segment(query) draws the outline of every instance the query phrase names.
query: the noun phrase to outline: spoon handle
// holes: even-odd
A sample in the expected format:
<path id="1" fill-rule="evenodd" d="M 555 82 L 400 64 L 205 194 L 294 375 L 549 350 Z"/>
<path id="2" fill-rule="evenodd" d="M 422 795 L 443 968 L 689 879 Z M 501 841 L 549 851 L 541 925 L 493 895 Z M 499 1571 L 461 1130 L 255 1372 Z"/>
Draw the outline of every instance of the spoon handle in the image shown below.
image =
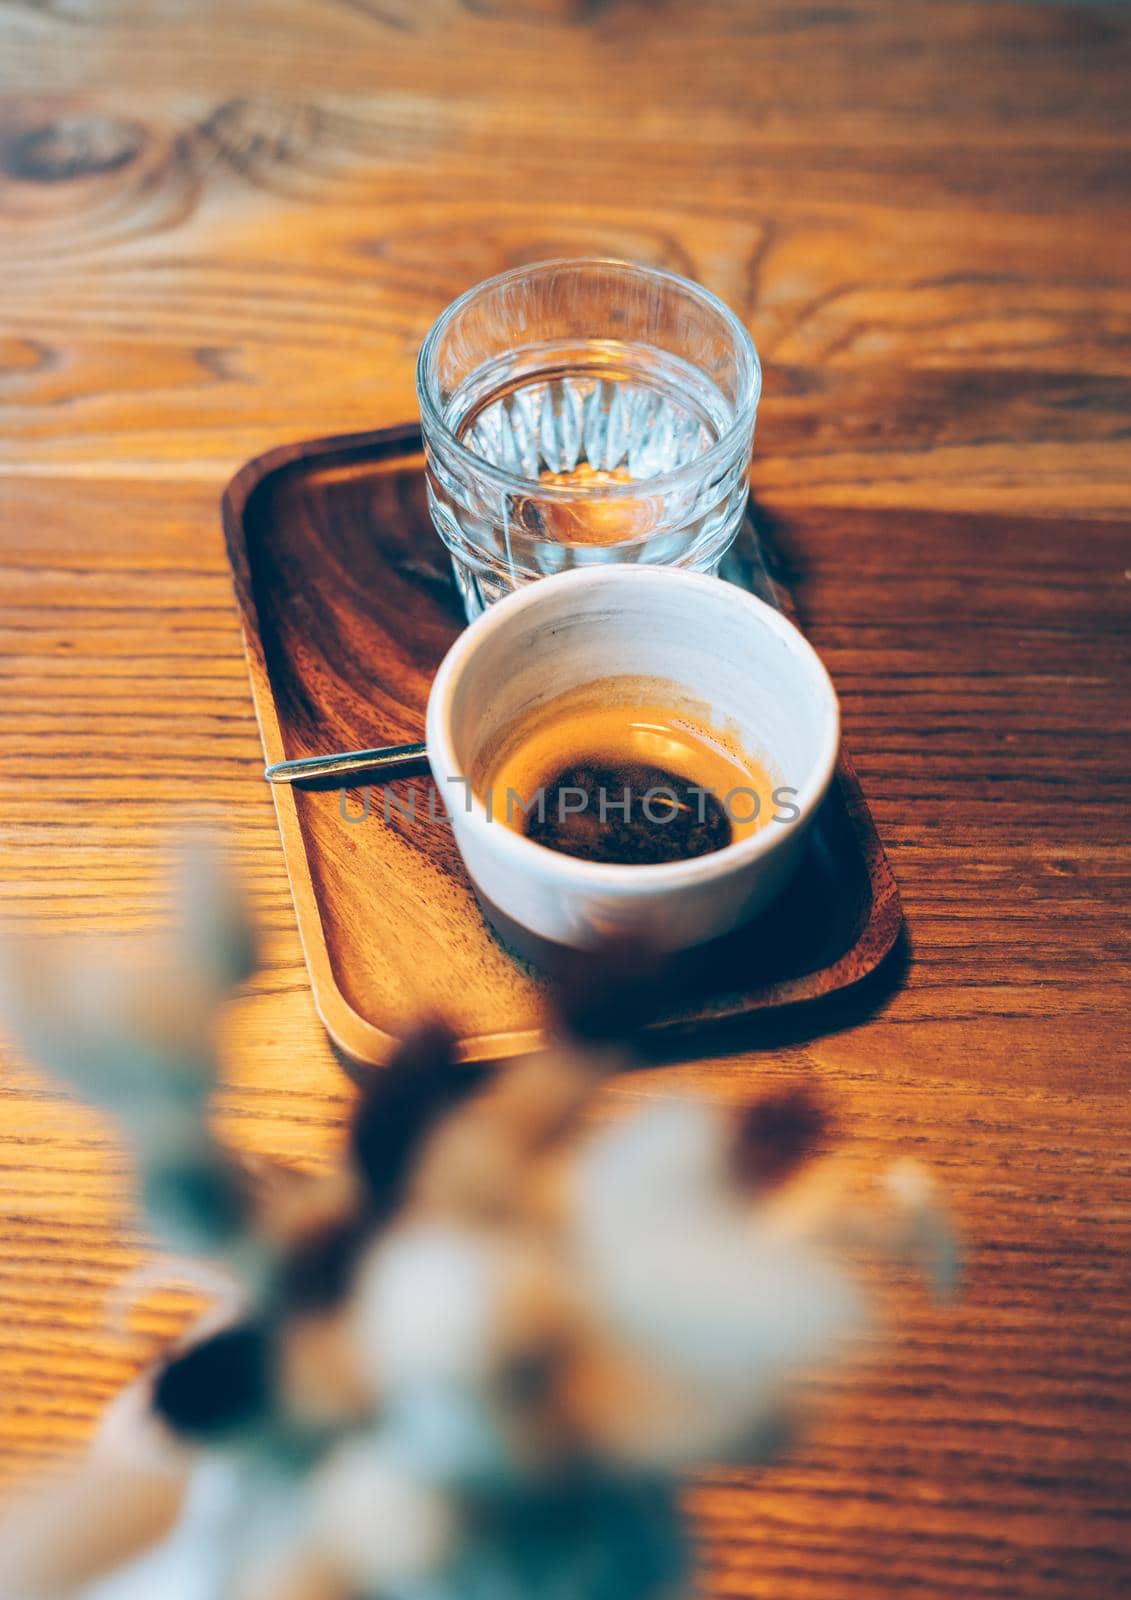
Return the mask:
<path id="1" fill-rule="evenodd" d="M 373 749 L 322 755 L 279 762 L 266 767 L 264 777 L 269 783 L 296 785 L 315 781 L 358 776 L 371 773 L 390 779 L 418 770 L 427 759 L 426 745 L 422 742 Z"/>

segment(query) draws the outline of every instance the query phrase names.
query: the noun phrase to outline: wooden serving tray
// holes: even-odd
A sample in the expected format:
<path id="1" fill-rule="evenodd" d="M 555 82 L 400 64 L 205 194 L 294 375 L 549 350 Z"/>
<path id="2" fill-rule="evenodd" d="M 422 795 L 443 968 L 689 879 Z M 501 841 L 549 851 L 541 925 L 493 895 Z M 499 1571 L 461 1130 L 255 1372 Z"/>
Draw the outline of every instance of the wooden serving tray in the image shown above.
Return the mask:
<path id="1" fill-rule="evenodd" d="M 431 527 L 426 505 L 420 431 L 410 426 L 281 447 L 246 464 L 223 497 L 223 518 L 264 751 L 269 762 L 329 751 L 421 740 L 432 674 L 464 621 L 445 550 Z M 410 1021 L 437 1008 L 457 1026 L 468 1058 L 498 1058 L 530 1048 L 541 1036 L 547 980 L 507 952 L 483 920 L 431 781 L 423 777 L 350 790 L 273 790 L 299 926 L 318 1010 L 335 1044 L 358 1063 L 379 1063 Z M 902 923 L 898 894 L 852 767 L 843 753 L 832 789 L 813 830 L 807 857 L 784 899 L 765 918 L 679 960 L 671 1009 L 656 1026 L 684 1028 L 829 995 L 872 973 L 891 947 Z M 789 602 L 767 573 L 753 525 L 748 521 L 727 574 L 788 612 Z"/>

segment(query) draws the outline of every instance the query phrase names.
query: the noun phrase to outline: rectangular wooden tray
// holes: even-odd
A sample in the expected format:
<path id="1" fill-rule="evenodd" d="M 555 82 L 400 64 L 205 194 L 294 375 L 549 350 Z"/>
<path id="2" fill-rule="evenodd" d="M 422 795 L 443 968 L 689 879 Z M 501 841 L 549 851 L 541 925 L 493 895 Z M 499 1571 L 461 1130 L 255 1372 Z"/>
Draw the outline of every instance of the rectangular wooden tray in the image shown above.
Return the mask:
<path id="1" fill-rule="evenodd" d="M 268 762 L 329 751 L 420 740 L 432 674 L 464 621 L 445 551 L 428 520 L 419 430 L 407 426 L 283 447 L 247 463 L 224 492 L 223 516 L 259 725 Z M 526 1050 L 539 1040 L 546 1006 L 546 980 L 506 951 L 484 922 L 430 780 L 421 778 L 348 791 L 273 790 L 299 927 L 318 1010 L 336 1046 L 360 1063 L 381 1063 L 407 1025 L 424 1011 L 438 1009 L 458 1028 L 468 1058 L 496 1058 Z M 686 1028 L 828 996 L 870 975 L 890 949 L 902 924 L 897 890 L 853 769 L 843 752 L 833 788 L 813 831 L 805 863 L 778 908 L 741 931 L 682 959 L 674 1003 L 657 1027 Z M 790 613 L 788 598 L 769 576 L 753 523 L 748 519 L 725 574 Z"/>

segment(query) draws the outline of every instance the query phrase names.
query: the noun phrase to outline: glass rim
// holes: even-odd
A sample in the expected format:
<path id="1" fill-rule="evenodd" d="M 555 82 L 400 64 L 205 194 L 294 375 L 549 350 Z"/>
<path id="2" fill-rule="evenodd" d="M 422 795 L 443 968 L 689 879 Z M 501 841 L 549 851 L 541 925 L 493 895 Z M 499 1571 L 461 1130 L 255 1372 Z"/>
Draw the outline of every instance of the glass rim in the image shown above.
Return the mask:
<path id="1" fill-rule="evenodd" d="M 581 256 L 548 259 L 511 268 L 470 286 L 442 311 L 430 328 L 420 348 L 416 370 L 416 388 L 425 434 L 441 435 L 445 446 L 467 469 L 512 492 L 560 501 L 629 498 L 664 493 L 712 469 L 734 452 L 736 442 L 749 432 L 756 417 L 762 386 L 761 363 L 752 336 L 737 314 L 708 288 L 665 268 L 644 265 L 616 257 Z M 685 291 L 722 320 L 732 335 L 739 356 L 740 382 L 734 418 L 723 434 L 708 449 L 680 467 L 649 478 L 614 484 L 573 485 L 547 484 L 497 466 L 466 446 L 446 424 L 432 394 L 427 371 L 439 342 L 457 315 L 480 294 L 532 274 L 565 269 L 590 269 L 611 266 Z"/>

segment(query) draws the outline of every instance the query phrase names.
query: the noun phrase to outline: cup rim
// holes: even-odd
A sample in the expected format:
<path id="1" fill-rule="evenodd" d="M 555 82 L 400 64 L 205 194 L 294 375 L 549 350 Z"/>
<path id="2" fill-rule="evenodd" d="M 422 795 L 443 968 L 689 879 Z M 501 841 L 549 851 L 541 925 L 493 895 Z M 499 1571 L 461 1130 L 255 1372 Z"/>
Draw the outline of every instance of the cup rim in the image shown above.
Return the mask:
<path id="1" fill-rule="evenodd" d="M 733 453 L 736 442 L 749 432 L 756 418 L 762 387 L 762 365 L 750 331 L 734 311 L 712 291 L 690 279 L 669 270 L 612 256 L 580 256 L 548 259 L 511 268 L 472 285 L 448 305 L 431 326 L 420 348 L 416 369 L 416 390 L 426 436 L 429 430 L 443 437 L 444 447 L 467 469 L 510 492 L 565 502 L 592 499 L 640 498 L 641 493 L 662 495 L 701 474 L 708 473 Z M 713 445 L 689 462 L 666 473 L 628 483 L 572 486 L 546 484 L 500 467 L 469 449 L 448 427 L 431 393 L 426 371 L 434 351 L 454 318 L 479 294 L 532 274 L 569 269 L 590 269 L 600 267 L 620 268 L 686 291 L 724 321 L 747 364 L 731 424 Z"/>
<path id="2" fill-rule="evenodd" d="M 730 601 L 746 608 L 757 625 L 767 627 L 786 643 L 796 664 L 801 664 L 823 700 L 824 713 L 819 754 L 803 786 L 792 797 L 799 814 L 786 828 L 804 827 L 825 795 L 835 771 L 840 749 L 840 718 L 838 698 L 826 667 L 810 642 L 786 616 L 750 592 L 713 575 L 677 568 L 612 562 L 598 567 L 576 568 L 530 582 L 494 603 L 458 636 L 439 667 L 428 699 L 425 741 L 435 777 L 464 779 L 464 818 L 479 830 L 490 828 L 495 850 L 518 872 L 524 870 L 556 886 L 646 894 L 664 888 L 710 883 L 770 854 L 789 840 L 789 832 L 767 826 L 708 854 L 669 862 L 644 864 L 593 862 L 545 847 L 492 817 L 460 771 L 451 730 L 451 709 L 457 680 L 487 640 L 532 606 L 544 603 L 549 592 L 602 585 L 611 575 L 637 583 L 677 583 L 715 593 L 724 588 Z"/>

